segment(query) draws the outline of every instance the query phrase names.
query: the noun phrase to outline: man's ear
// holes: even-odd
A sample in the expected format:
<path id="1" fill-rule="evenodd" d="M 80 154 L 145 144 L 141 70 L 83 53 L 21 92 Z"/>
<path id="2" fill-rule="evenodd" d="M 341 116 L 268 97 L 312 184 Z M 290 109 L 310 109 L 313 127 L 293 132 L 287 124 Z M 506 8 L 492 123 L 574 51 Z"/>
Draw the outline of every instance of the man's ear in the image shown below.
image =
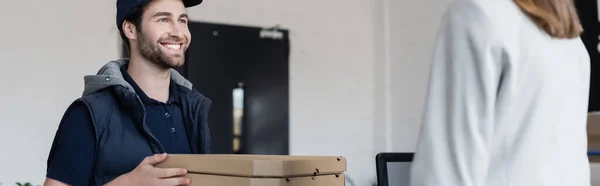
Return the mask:
<path id="1" fill-rule="evenodd" d="M 132 39 L 135 40 L 137 35 L 137 29 L 133 23 L 126 21 L 124 21 L 123 24 L 123 31 L 125 35 L 128 39 Z"/>

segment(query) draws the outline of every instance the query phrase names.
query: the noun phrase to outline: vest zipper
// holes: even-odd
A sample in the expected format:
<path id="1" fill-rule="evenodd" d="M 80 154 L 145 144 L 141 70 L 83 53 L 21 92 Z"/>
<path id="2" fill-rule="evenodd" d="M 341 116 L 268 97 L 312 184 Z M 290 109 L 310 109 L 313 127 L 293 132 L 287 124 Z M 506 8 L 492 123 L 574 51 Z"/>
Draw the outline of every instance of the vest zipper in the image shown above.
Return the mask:
<path id="1" fill-rule="evenodd" d="M 145 123 L 146 117 L 146 112 L 145 107 L 140 97 L 136 95 L 136 97 L 138 101 L 142 108 L 143 117 L 142 120 L 142 127 L 147 135 L 151 137 L 152 142 L 158 147 L 159 153 L 164 153 L 164 150 L 162 146 L 158 140 L 154 137 L 147 127 Z"/>

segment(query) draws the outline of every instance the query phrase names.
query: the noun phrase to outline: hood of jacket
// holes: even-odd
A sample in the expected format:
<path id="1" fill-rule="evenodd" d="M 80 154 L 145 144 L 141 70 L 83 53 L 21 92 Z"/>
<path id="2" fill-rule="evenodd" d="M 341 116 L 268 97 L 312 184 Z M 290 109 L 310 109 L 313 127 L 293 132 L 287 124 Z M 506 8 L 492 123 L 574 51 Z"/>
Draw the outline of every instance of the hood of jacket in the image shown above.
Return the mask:
<path id="1" fill-rule="evenodd" d="M 124 79 L 123 75 L 120 70 L 121 67 L 129 63 L 129 58 L 124 58 L 112 61 L 111 61 L 106 64 L 98 71 L 96 75 L 90 75 L 84 76 L 84 90 L 82 96 L 85 96 L 106 88 L 113 86 L 121 86 L 126 88 L 129 92 L 135 93 L 134 88 Z M 176 83 L 191 90 L 193 86 L 191 82 L 186 79 L 175 70 L 171 69 L 170 75 L 172 80 Z"/>

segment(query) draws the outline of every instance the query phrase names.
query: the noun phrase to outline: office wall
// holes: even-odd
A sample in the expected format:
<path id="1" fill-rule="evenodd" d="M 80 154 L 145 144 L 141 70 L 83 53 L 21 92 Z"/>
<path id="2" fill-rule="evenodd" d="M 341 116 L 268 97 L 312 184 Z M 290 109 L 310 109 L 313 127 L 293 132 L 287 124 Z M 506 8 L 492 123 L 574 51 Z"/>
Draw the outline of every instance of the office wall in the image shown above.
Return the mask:
<path id="1" fill-rule="evenodd" d="M 90 1 L 70 0 L 38 1 L 0 1 L 0 15 L 3 19 L 0 28 L 0 61 L 0 180 L 6 185 L 15 185 L 15 181 L 30 181 L 35 184 L 41 184 L 45 176 L 46 158 L 58 123 L 68 104 L 81 94 L 83 89 L 83 75 L 93 73 L 104 63 L 118 56 L 117 29 L 113 26 L 114 18 L 114 1 Z"/>
<path id="2" fill-rule="evenodd" d="M 348 175 L 360 185 L 364 185 L 375 178 L 374 155 L 374 114 L 375 100 L 374 30 L 380 29 L 373 19 L 375 14 L 374 1 L 352 0 L 300 1 L 258 0 L 254 1 L 234 0 L 207 0 L 202 6 L 189 9 L 190 17 L 195 20 L 256 26 L 273 26 L 278 24 L 291 31 L 290 87 L 291 154 L 330 155 L 342 155 L 348 157 Z M 0 88 L 0 102 L 4 104 L 0 108 L 0 181 L 9 186 L 18 181 L 29 181 L 40 185 L 44 178 L 47 154 L 55 131 L 62 115 L 69 103 L 81 94 L 83 86 L 83 75 L 95 73 L 102 64 L 119 56 L 119 47 L 118 31 L 114 25 L 115 1 L 94 1 L 58 0 L 54 1 L 1 1 L 0 6 L 0 16 L 5 18 L 0 31 L 0 38 L 4 43 L 0 48 Z"/>
<path id="3" fill-rule="evenodd" d="M 393 140 L 392 151 L 404 151 L 413 152 L 415 147 L 421 120 L 428 80 L 430 61 L 435 39 L 441 19 L 447 7 L 454 0 L 432 0 L 410 1 L 398 1 L 390 0 L 392 9 L 390 12 L 390 42 L 391 70 L 392 72 L 390 85 L 392 94 L 390 103 L 392 103 L 392 120 L 391 131 L 393 131 Z"/>
<path id="4" fill-rule="evenodd" d="M 432 0 L 410 1 L 381 0 L 375 2 L 374 27 L 379 28 L 374 31 L 375 49 L 375 81 L 376 89 L 375 93 L 374 148 L 375 152 L 414 152 L 418 135 L 427 87 L 431 55 L 439 24 L 446 9 L 453 0 Z"/>

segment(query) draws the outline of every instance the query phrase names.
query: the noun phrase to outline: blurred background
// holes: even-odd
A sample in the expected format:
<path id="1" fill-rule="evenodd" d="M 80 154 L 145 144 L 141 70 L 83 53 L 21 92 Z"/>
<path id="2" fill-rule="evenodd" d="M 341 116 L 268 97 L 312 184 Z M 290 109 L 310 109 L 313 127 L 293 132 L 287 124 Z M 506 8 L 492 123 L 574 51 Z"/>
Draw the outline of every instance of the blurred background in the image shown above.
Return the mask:
<path id="1" fill-rule="evenodd" d="M 185 66 L 178 70 L 194 83 L 199 91 L 214 100 L 210 118 L 215 153 L 240 153 L 344 156 L 348 158 L 347 176 L 357 185 L 369 185 L 376 180 L 375 155 L 380 152 L 414 152 L 426 90 L 430 56 L 441 17 L 452 0 L 323 0 L 319 1 L 281 0 L 206 0 L 202 5 L 188 9 L 193 42 Z M 67 106 L 83 92 L 83 75 L 95 74 L 106 62 L 128 55 L 123 48 L 115 22 L 115 0 L 88 1 L 76 0 L 34 0 L 24 1 L 8 0 L 0 3 L 0 59 L 0 183 L 11 185 L 16 182 L 43 183 L 48 153 L 56 130 Z M 597 2 L 592 0 L 579 0 L 578 4 L 586 29 L 583 36 L 594 63 L 598 58 L 598 23 Z M 596 86 L 592 85 L 591 111 L 597 108 L 593 93 Z"/>

